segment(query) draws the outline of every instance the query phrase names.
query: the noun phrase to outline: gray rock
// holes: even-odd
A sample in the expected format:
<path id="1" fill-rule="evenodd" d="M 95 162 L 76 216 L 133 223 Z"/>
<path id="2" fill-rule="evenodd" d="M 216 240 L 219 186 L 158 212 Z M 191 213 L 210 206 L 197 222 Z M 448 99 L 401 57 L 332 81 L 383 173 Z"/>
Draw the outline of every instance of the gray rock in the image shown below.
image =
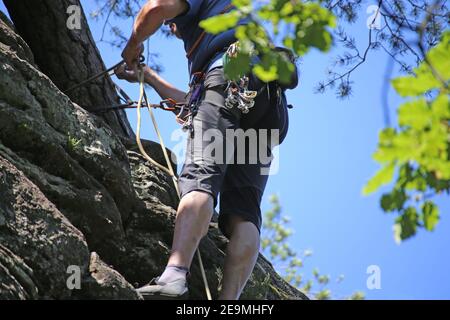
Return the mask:
<path id="1" fill-rule="evenodd" d="M 29 266 L 19 257 L 2 245 L 0 245 L 0 299 L 16 300 L 35 299 L 38 297 L 38 289 L 32 278 L 33 276 L 33 272 Z"/>
<path id="2" fill-rule="evenodd" d="M 0 156 L 0 200 L 9 213 L 5 218 L 5 223 L 0 229 L 0 264 L 6 277 L 10 283 L 16 282 L 15 287 L 22 288 L 14 298 L 36 298 L 39 294 L 39 298 L 70 298 L 73 292 L 66 286 L 67 275 L 66 271 L 69 265 L 79 266 L 81 270 L 87 270 L 87 264 L 89 252 L 82 233 L 73 226 L 31 181 L 9 162 Z M 3 287 L 0 296 L 8 296 Z"/>
<path id="3" fill-rule="evenodd" d="M 142 300 L 142 298 L 131 285 L 123 278 L 124 277 L 101 260 L 97 253 L 93 252 L 92 251 L 90 259 L 89 270 L 90 275 L 83 283 L 82 290 L 79 295 L 84 299 L 125 300 Z"/>
<path id="4" fill-rule="evenodd" d="M 8 46 L 10 50 L 14 51 L 18 57 L 31 63 L 34 64 L 34 60 L 33 55 L 29 47 L 26 43 L 21 37 L 17 35 L 12 24 L 8 19 L 3 12 L 0 11 L 0 42 L 4 47 Z"/>

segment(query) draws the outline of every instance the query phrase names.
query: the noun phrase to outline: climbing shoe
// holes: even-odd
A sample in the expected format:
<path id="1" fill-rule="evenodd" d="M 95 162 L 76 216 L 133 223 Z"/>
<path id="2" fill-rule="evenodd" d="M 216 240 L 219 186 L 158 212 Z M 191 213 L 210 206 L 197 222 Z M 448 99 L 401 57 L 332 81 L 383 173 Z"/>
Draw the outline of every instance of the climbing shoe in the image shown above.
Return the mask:
<path id="1" fill-rule="evenodd" d="M 159 282 L 159 277 L 157 277 L 148 284 L 135 290 L 140 293 L 145 300 L 168 299 L 187 299 L 188 295 L 188 290 L 185 279 L 179 279 L 172 282 L 167 283 Z"/>

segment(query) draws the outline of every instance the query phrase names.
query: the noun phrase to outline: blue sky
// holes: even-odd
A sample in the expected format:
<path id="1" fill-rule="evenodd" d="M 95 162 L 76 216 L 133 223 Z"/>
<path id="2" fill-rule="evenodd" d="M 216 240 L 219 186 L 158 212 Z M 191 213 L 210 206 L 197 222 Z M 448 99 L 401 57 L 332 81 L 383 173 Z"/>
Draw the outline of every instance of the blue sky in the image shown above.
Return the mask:
<path id="1" fill-rule="evenodd" d="M 379 130 L 383 127 L 382 100 L 381 91 L 387 57 L 381 52 L 371 52 L 367 61 L 353 74 L 354 90 L 351 99 L 339 100 L 332 91 L 322 94 L 314 94 L 314 86 L 325 77 L 325 72 L 337 50 L 325 54 L 314 51 L 305 56 L 301 65 L 301 86 L 288 93 L 288 100 L 296 107 L 290 111 L 290 128 L 288 136 L 279 151 L 279 172 L 270 177 L 263 201 L 262 210 L 270 209 L 269 194 L 278 194 L 285 214 L 291 217 L 291 228 L 296 231 L 289 241 L 292 247 L 299 252 L 310 248 L 315 253 L 305 263 L 303 272 L 306 278 L 312 278 L 312 268 L 317 267 L 321 273 L 328 274 L 334 279 L 341 274 L 345 274 L 345 280 L 337 286 L 334 282 L 330 285 L 334 297 L 344 297 L 356 290 L 364 291 L 368 299 L 450 299 L 450 200 L 444 196 L 436 200 L 441 209 L 441 220 L 433 233 L 420 231 L 417 236 L 398 245 L 394 242 L 392 228 L 395 214 L 385 214 L 379 207 L 380 192 L 365 198 L 361 191 L 365 183 L 377 170 L 377 164 L 370 158 L 376 147 Z M 150 51 L 161 53 L 158 61 L 164 66 L 164 77 L 181 88 L 187 88 L 187 66 L 181 41 L 157 35 L 150 40 Z M 180 142 L 170 140 L 171 134 L 178 126 L 171 115 L 157 110 L 157 117 L 168 147 L 173 147 Z M 348 29 L 356 38 L 358 46 L 362 49 L 367 43 L 365 7 L 361 19 Z M 373 290 L 366 289 L 366 268 L 372 264 L 381 268 L 381 289 Z M 104 43 L 97 43 L 106 65 L 110 66 L 120 60 L 120 52 Z M 389 102 L 391 117 L 395 117 L 395 108 L 403 101 L 390 89 Z M 144 118 L 143 137 L 156 140 L 149 118 L 145 113 Z M 102 24 L 89 20 L 95 41 L 100 39 Z M 138 86 L 120 82 L 121 86 L 134 97 L 138 96 Z M 81 1 L 87 14 L 96 8 L 94 1 Z M 123 30 L 131 30 L 131 21 L 120 21 Z M 134 128 L 136 121 L 135 111 L 129 111 L 128 116 Z M 154 103 L 160 99 L 149 89 L 150 98 Z M 5 11 L 1 3 L 0 10 Z"/>

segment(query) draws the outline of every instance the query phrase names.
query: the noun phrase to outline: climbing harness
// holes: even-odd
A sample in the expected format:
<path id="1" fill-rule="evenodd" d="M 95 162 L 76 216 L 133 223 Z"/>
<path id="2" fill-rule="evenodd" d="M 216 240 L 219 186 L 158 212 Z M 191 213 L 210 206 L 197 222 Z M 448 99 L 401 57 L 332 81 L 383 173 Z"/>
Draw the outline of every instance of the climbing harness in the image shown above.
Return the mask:
<path id="1" fill-rule="evenodd" d="M 190 88 L 189 92 L 187 95 L 187 102 L 177 116 L 177 120 L 183 127 L 183 131 L 189 131 L 192 139 L 194 136 L 194 131 L 193 120 L 198 110 L 199 104 L 200 104 L 204 88 L 204 80 L 205 76 L 203 72 L 197 72 L 192 75 L 189 86 Z"/>

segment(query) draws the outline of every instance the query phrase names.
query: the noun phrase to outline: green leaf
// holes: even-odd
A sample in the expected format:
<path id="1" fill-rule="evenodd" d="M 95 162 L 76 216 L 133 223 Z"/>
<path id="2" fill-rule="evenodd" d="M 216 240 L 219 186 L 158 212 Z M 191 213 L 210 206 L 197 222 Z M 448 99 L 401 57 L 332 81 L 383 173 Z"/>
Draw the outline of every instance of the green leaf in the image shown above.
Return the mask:
<path id="1" fill-rule="evenodd" d="M 292 73 L 295 72 L 295 67 L 288 59 L 285 54 L 281 53 L 277 53 L 277 69 L 279 82 L 283 84 L 287 84 L 291 82 Z"/>
<path id="2" fill-rule="evenodd" d="M 289 62 L 281 54 L 272 50 L 268 50 L 263 53 L 262 57 L 260 62 L 253 67 L 253 71 L 256 76 L 260 79 L 265 82 L 270 82 L 279 79 L 280 73 L 282 72 L 286 73 L 287 71 L 290 76 L 289 66 L 285 64 Z"/>
<path id="3" fill-rule="evenodd" d="M 373 157 L 376 161 L 380 163 L 391 162 L 395 160 L 395 150 L 393 150 L 393 144 L 394 140 L 397 135 L 396 130 L 392 128 L 386 128 L 380 132 L 379 137 L 379 144 L 378 149 L 375 153 Z"/>
<path id="4" fill-rule="evenodd" d="M 384 194 L 381 199 L 380 203 L 382 208 L 385 212 L 389 212 L 401 210 L 406 202 L 407 198 L 405 191 L 403 190 L 394 189 L 391 193 Z"/>
<path id="5" fill-rule="evenodd" d="M 398 121 L 401 126 L 409 126 L 416 130 L 421 130 L 431 124 L 431 118 L 430 120 L 431 111 L 427 104 L 426 100 L 423 98 L 413 101 L 407 102 L 400 106 L 398 113 L 399 113 L 399 117 Z"/>
<path id="6" fill-rule="evenodd" d="M 211 17 L 200 22 L 199 25 L 201 27 L 207 32 L 214 34 L 220 33 L 230 29 L 236 26 L 241 17 L 241 13 L 235 10 L 224 14 Z"/>
<path id="7" fill-rule="evenodd" d="M 450 79 L 450 31 L 443 32 L 443 34 L 440 42 L 427 53 L 427 58 L 429 62 L 434 69 L 434 70 L 442 80 L 447 81 Z M 430 69 L 430 67 L 426 64 L 422 63 L 421 67 Z"/>
<path id="8" fill-rule="evenodd" d="M 308 280 L 304 287 L 301 290 L 306 293 L 309 293 L 311 289 L 313 284 L 312 280 Z"/>
<path id="9" fill-rule="evenodd" d="M 280 13 L 280 15 L 284 17 L 287 16 L 292 15 L 290 14 L 294 13 L 294 6 L 292 2 L 286 2 L 283 6 L 279 13 Z"/>
<path id="10" fill-rule="evenodd" d="M 421 218 L 424 224 L 425 229 L 429 231 L 433 231 L 435 227 L 439 220 L 439 210 L 437 206 L 432 202 L 428 201 L 423 204 L 422 209 L 422 216 Z"/>
<path id="11" fill-rule="evenodd" d="M 237 80 L 243 75 L 250 71 L 250 65 L 251 59 L 249 55 L 241 52 L 238 52 L 237 56 L 233 58 L 227 58 L 224 64 L 224 72 L 227 79 L 233 80 Z M 227 57 L 226 55 L 223 57 Z"/>
<path id="12" fill-rule="evenodd" d="M 402 96 L 417 96 L 425 93 L 433 89 L 442 87 L 444 82 L 448 83 L 450 76 L 450 31 L 448 31 L 443 34 L 441 42 L 427 52 L 427 61 L 422 63 L 420 66 L 414 69 L 415 76 L 400 77 L 393 80 L 392 83 L 397 92 Z"/>
<path id="13" fill-rule="evenodd" d="M 321 284 L 328 284 L 330 279 L 331 278 L 327 275 L 320 275 L 317 280 L 319 280 L 317 281 Z"/>
<path id="14" fill-rule="evenodd" d="M 396 219 L 394 227 L 394 238 L 397 243 L 399 243 L 404 240 L 416 234 L 417 227 L 419 218 L 417 211 L 414 207 L 409 207 Z"/>
<path id="15" fill-rule="evenodd" d="M 368 195 L 376 191 L 382 186 L 391 182 L 392 181 L 395 170 L 395 163 L 393 162 L 386 165 L 379 170 L 375 175 L 375 176 L 370 179 L 366 185 L 363 190 L 363 195 Z"/>
<path id="16" fill-rule="evenodd" d="M 232 0 L 233 5 L 239 8 L 242 7 L 248 6 L 251 5 L 251 0 Z"/>
<path id="17" fill-rule="evenodd" d="M 258 78 L 265 82 L 270 82 L 278 79 L 278 70 L 276 65 L 271 65 L 267 67 L 260 64 L 258 64 L 253 67 L 253 71 Z"/>
<path id="18" fill-rule="evenodd" d="M 302 284 L 303 280 L 301 275 L 297 275 L 295 278 L 295 286 L 298 287 Z"/>
<path id="19" fill-rule="evenodd" d="M 450 119 L 450 103 L 449 96 L 445 94 L 441 93 L 434 101 L 431 106 L 431 109 L 434 117 L 435 117 L 439 120 L 444 119 L 442 120 L 448 119 L 446 120 Z"/>
<path id="20" fill-rule="evenodd" d="M 261 245 L 263 250 L 264 250 L 269 246 L 270 242 L 270 240 L 265 238 L 263 240 L 262 238 Z"/>
<path id="21" fill-rule="evenodd" d="M 314 268 L 313 271 L 313 275 L 316 279 L 317 278 L 320 276 L 319 272 L 317 268 Z"/>
<path id="22" fill-rule="evenodd" d="M 363 300 L 365 299 L 365 295 L 364 292 L 358 291 L 356 292 L 354 292 L 349 298 L 349 300 Z"/>
<path id="23" fill-rule="evenodd" d="M 330 299 L 331 295 L 331 291 L 328 289 L 324 289 L 320 291 L 315 295 L 315 298 L 318 300 L 326 300 Z"/>
<path id="24" fill-rule="evenodd" d="M 410 76 L 400 77 L 392 80 L 391 82 L 393 86 L 397 92 L 399 94 L 403 97 L 412 96 L 416 96 L 425 93 L 430 90 L 438 86 L 439 82 L 430 74 L 424 74 L 419 77 L 417 76 Z"/>

